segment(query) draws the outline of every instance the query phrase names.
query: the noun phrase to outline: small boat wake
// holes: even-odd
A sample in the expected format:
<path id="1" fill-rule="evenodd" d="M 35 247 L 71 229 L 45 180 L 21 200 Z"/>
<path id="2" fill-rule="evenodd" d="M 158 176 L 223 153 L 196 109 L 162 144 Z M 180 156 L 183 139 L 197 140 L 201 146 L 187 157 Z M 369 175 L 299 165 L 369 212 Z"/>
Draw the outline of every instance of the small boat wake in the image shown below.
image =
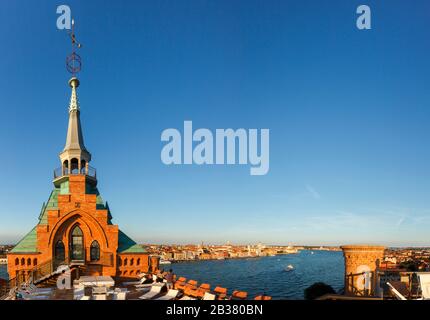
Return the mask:
<path id="1" fill-rule="evenodd" d="M 284 270 L 284 271 L 289 272 L 294 270 L 294 266 L 290 264 L 290 265 L 287 266 Z"/>

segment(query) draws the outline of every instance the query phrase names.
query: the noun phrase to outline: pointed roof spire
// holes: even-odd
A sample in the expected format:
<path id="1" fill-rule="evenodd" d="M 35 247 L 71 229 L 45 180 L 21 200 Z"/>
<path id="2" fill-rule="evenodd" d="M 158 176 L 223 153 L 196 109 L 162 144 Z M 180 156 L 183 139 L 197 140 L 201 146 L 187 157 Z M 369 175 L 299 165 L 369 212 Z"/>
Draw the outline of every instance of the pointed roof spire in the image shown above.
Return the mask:
<path id="1" fill-rule="evenodd" d="M 76 89 L 79 85 L 79 81 L 75 76 L 69 80 L 69 84 L 72 90 L 69 108 L 69 121 L 66 142 L 63 152 L 69 150 L 76 150 L 87 151 L 85 147 L 84 142 L 81 126 L 80 117 L 80 110 L 77 95 Z"/>
<path id="2" fill-rule="evenodd" d="M 79 161 L 84 160 L 88 163 L 91 159 L 91 155 L 85 147 L 80 118 L 80 110 L 77 93 L 77 88 L 80 83 L 76 77 L 72 77 L 69 81 L 69 85 L 72 89 L 69 107 L 69 119 L 66 140 L 65 147 L 60 155 L 61 161 L 67 160 L 71 161 L 72 157 L 78 159 Z"/>

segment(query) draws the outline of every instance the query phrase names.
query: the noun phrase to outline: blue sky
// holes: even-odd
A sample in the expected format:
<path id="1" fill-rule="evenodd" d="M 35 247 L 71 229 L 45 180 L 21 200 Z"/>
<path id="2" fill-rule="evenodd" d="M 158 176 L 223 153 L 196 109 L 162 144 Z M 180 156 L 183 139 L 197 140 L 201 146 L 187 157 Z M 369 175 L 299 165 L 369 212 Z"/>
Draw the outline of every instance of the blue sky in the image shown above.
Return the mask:
<path id="1" fill-rule="evenodd" d="M 86 145 L 93 155 L 92 165 L 98 169 L 99 190 L 109 203 L 116 224 L 140 242 L 184 243 L 191 242 L 221 243 L 227 241 L 235 243 L 319 244 L 375 243 L 391 245 L 430 245 L 430 149 L 429 138 L 430 98 L 430 2 L 423 1 L 365 1 L 372 8 L 372 30 L 359 31 L 356 27 L 358 1 L 193 1 L 67 1 L 3 1 L 0 5 L 0 107 L 2 118 L 0 129 L 0 242 L 15 242 L 36 224 L 41 205 L 48 197 L 52 188 L 52 170 L 59 166 L 58 154 L 64 146 L 70 93 L 64 62 L 70 48 L 66 33 L 56 29 L 56 6 L 69 3 L 76 21 L 78 38 L 82 43 L 83 70 L 80 74 L 79 98 Z M 265 176 L 249 176 L 249 166 L 166 166 L 160 161 L 161 133 L 166 128 L 182 128 L 184 120 L 192 120 L 194 128 L 270 128 L 270 172 Z"/>

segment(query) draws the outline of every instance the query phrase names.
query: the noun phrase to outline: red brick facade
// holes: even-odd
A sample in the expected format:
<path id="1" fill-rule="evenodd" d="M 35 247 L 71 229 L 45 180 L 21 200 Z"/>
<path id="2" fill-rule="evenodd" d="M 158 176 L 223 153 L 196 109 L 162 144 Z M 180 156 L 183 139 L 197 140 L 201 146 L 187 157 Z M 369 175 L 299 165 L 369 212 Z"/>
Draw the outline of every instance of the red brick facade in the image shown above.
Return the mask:
<path id="1" fill-rule="evenodd" d="M 83 243 L 85 260 L 81 273 L 88 275 L 103 275 L 127 277 L 135 277 L 142 272 L 149 272 L 151 260 L 147 253 L 118 253 L 118 226 L 110 223 L 108 209 L 97 209 L 96 200 L 97 195 L 86 193 L 86 186 L 92 178 L 85 175 L 71 175 L 64 178 L 69 180 L 69 194 L 58 194 L 58 208 L 54 210 L 48 210 L 48 224 L 38 224 L 36 228 L 37 234 L 37 253 L 8 253 L 8 270 L 10 278 L 19 277 L 25 280 L 35 267 L 55 259 L 55 246 L 60 240 L 64 245 L 64 255 L 70 262 L 71 232 L 76 225 L 83 231 Z M 99 245 L 99 259 L 91 262 L 91 244 L 96 240 Z"/>

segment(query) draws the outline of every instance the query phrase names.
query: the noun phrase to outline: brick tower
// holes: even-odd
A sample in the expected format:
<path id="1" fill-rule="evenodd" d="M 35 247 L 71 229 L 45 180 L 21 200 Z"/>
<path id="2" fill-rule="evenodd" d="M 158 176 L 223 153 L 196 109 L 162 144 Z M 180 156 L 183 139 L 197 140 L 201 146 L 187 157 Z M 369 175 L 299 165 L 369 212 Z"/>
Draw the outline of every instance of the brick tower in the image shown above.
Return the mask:
<path id="1" fill-rule="evenodd" d="M 89 275 L 105 275 L 123 277 L 134 277 L 143 272 L 158 268 L 157 259 L 151 259 L 145 249 L 132 240 L 113 223 L 111 212 L 107 204 L 102 199 L 97 187 L 97 179 L 96 170 L 89 166 L 91 159 L 91 153 L 85 148 L 80 119 L 80 109 L 77 96 L 77 89 L 79 85 L 79 81 L 75 76 L 70 79 L 71 95 L 69 110 L 69 119 L 65 147 L 59 156 L 61 161 L 61 167 L 54 171 L 53 189 L 46 204 L 43 204 L 36 226 L 26 235 L 19 242 L 8 255 L 8 272 L 11 279 L 15 278 L 20 282 L 54 270 L 60 265 L 70 265 L 79 266 L 81 273 Z"/>
<path id="2" fill-rule="evenodd" d="M 375 294 L 375 290 L 378 288 L 376 271 L 379 266 L 379 263 L 383 260 L 385 247 L 381 246 L 361 245 L 347 245 L 341 247 L 343 251 L 345 266 L 345 284 L 344 282 L 345 295 L 360 296 L 371 296 Z"/>

